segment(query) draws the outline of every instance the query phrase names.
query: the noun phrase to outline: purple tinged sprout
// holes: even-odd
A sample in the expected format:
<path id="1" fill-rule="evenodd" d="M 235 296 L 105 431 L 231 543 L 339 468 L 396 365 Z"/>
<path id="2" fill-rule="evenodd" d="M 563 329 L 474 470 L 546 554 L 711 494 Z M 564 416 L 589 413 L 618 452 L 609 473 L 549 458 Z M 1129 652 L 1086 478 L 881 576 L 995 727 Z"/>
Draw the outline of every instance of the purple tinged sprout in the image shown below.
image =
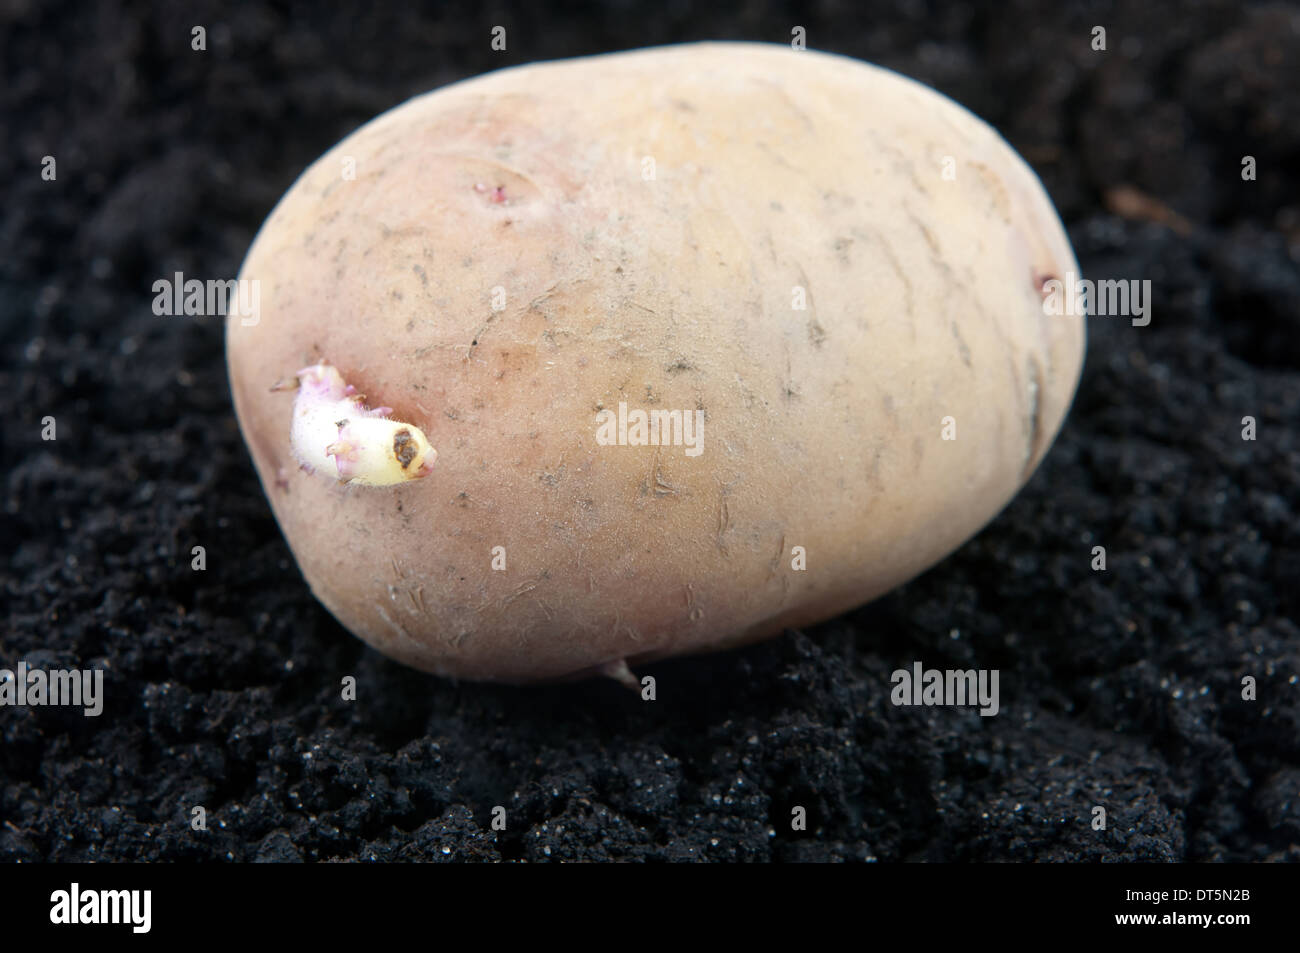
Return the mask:
<path id="1" fill-rule="evenodd" d="M 324 361 L 297 371 L 296 382 L 275 389 L 297 388 L 290 437 L 293 454 L 306 472 L 336 475 L 341 483 L 378 487 L 398 485 L 428 475 L 437 455 L 419 427 L 389 418 L 391 407 L 366 408 L 365 397 L 345 382 L 338 370 Z"/>

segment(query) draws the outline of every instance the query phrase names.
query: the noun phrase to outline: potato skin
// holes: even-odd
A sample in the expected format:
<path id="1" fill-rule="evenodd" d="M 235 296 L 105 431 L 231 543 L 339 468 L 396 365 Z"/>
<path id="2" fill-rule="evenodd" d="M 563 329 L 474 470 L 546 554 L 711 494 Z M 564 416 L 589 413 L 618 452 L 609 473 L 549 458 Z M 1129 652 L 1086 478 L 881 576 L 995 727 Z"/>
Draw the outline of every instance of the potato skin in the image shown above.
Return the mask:
<path id="1" fill-rule="evenodd" d="M 643 660 L 740 644 L 819 620 L 871 599 L 934 564 L 990 520 L 1034 471 L 1062 422 L 1078 380 L 1085 342 L 1081 317 L 1044 317 L 1039 289 L 1044 278 L 1079 270 L 1057 216 L 1035 175 L 991 128 L 948 99 L 896 74 L 846 58 L 759 44 L 697 44 L 511 68 L 420 96 L 365 125 L 311 166 L 279 203 L 252 245 L 240 276 L 262 282 L 259 323 L 228 322 L 228 360 L 236 412 L 275 515 L 313 592 L 345 626 L 385 654 L 443 676 L 516 681 L 565 677 L 617 659 Z M 432 475 L 391 489 L 349 488 L 297 470 L 288 445 L 292 399 L 269 386 L 322 357 L 393 416 L 421 427 L 439 454 Z M 691 458 L 682 447 L 597 446 L 596 413 L 623 401 L 631 408 L 705 411 L 703 453 Z M 794 546 L 807 550 L 807 571 L 791 569 Z M 957 440 L 940 439 L 945 416 L 956 418 Z M 506 570 L 492 570 L 493 547 L 505 547 Z M 793 308 L 794 287 L 806 288 L 806 311 Z"/>

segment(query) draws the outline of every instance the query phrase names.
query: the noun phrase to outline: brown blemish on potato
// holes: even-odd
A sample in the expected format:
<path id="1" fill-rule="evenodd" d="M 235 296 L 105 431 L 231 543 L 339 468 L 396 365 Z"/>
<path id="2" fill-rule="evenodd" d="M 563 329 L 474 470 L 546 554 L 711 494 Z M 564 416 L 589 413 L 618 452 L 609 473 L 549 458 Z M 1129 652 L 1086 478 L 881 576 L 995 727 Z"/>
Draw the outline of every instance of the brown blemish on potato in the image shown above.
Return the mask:
<path id="1" fill-rule="evenodd" d="M 989 192 L 993 209 L 1006 225 L 1010 226 L 1012 222 L 1010 197 L 1006 186 L 998 175 L 986 165 L 977 161 L 971 160 L 967 163 L 977 172 L 980 181 Z"/>
<path id="2" fill-rule="evenodd" d="M 905 309 L 909 320 L 913 338 L 915 338 L 914 290 L 911 281 L 901 266 L 889 242 L 880 236 L 876 236 L 879 243 L 892 269 L 896 274 L 903 286 L 904 290 Z"/>
<path id="3" fill-rule="evenodd" d="M 928 197 L 931 192 L 916 174 L 915 162 L 911 157 L 893 145 L 876 130 L 868 130 L 868 135 L 878 151 L 886 153 L 893 157 L 894 172 L 905 174 L 913 188 L 918 192 Z"/>
<path id="4" fill-rule="evenodd" d="M 921 233 L 933 256 L 937 261 L 942 262 L 943 258 L 942 250 L 932 232 L 916 214 L 908 206 L 908 214 L 909 218 Z"/>
<path id="5" fill-rule="evenodd" d="M 783 348 L 785 355 L 785 372 L 784 377 L 785 381 L 782 396 L 787 400 L 791 400 L 801 396 L 801 392 L 793 380 L 792 363 L 791 355 L 787 344 L 783 343 Z"/>
<path id="6" fill-rule="evenodd" d="M 393 453 L 403 469 L 407 469 L 418 453 L 416 443 L 407 428 L 399 431 L 394 435 L 393 446 Z"/>
<path id="7" fill-rule="evenodd" d="M 815 317 L 811 317 L 806 324 L 809 341 L 810 340 L 814 347 L 820 348 L 825 341 L 827 336 L 826 332 L 822 326 Z"/>
<path id="8" fill-rule="evenodd" d="M 950 330 L 957 344 L 960 357 L 967 368 L 972 368 L 971 353 L 969 347 L 964 339 L 956 322 L 952 321 L 950 324 Z"/>

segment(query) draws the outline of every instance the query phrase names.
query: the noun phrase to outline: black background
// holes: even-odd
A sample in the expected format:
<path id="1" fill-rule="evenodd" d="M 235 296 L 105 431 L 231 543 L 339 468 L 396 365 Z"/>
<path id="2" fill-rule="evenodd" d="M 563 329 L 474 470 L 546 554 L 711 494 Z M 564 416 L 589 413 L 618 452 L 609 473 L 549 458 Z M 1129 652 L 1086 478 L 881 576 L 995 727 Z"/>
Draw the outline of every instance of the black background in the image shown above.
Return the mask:
<path id="1" fill-rule="evenodd" d="M 4 576 L 0 666 L 106 667 L 107 711 L 97 720 L 63 709 L 0 710 L 0 860 L 257 859 L 1300 860 L 1300 519 L 1300 194 L 1300 13 L 1294 5 L 1244 3 L 746 4 L 735 9 L 691 4 L 405 5 L 102 3 L 76 5 L 2 0 L 0 38 L 4 204 L 0 225 L 0 299 Z M 1150 327 L 1102 317 L 1090 321 L 1087 362 L 1071 416 L 1033 481 L 986 531 L 923 577 L 851 615 L 744 651 L 654 665 L 660 700 L 648 705 L 609 682 L 516 689 L 448 683 L 399 667 L 355 641 L 311 598 L 274 523 L 232 416 L 220 318 L 155 317 L 151 283 L 174 273 L 233 278 L 259 224 L 304 166 L 357 126 L 415 93 L 504 65 L 698 39 L 788 40 L 794 24 L 807 28 L 808 45 L 883 64 L 936 87 L 995 125 L 1038 171 L 1067 225 L 1085 275 L 1151 279 L 1155 301 Z M 927 666 L 1000 668 L 1002 714 L 890 706 L 889 673 L 920 658 Z M 343 703 L 337 686 L 344 674 L 358 677 L 359 701 Z M 808 808 L 809 831 L 790 831 L 791 805 Z M 1107 547 L 1108 572 L 1090 571 L 1091 546 Z M 488 46 L 494 24 L 508 27 L 508 52 Z M 493 805 L 507 808 L 507 831 L 488 829 Z M 1108 28 L 1108 51 L 1090 49 L 1092 26 Z M 207 832 L 188 826 L 194 804 L 208 809 Z M 193 545 L 207 547 L 207 571 L 190 571 Z M 44 415 L 57 417 L 58 441 L 39 439 Z M 190 49 L 193 25 L 207 27 L 207 52 Z M 58 180 L 41 180 L 42 156 L 58 158 Z M 1108 830 L 1091 830 L 1092 806 L 1108 808 Z M 1244 675 L 1258 679 L 1258 701 L 1240 699 Z M 1258 180 L 1241 180 L 1242 156 L 1256 157 Z M 1257 418 L 1258 440 L 1240 439 L 1245 415 Z"/>

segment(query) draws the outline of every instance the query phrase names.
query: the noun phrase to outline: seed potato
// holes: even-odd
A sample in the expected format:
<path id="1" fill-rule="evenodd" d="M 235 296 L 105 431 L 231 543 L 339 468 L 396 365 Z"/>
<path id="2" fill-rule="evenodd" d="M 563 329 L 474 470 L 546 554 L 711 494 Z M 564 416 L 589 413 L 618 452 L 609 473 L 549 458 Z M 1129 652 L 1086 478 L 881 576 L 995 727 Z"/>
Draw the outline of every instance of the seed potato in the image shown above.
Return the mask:
<path id="1" fill-rule="evenodd" d="M 261 283 L 259 316 L 228 321 L 228 360 L 236 412 L 275 515 L 312 591 L 345 626 L 386 655 L 452 677 L 525 681 L 620 669 L 619 663 L 725 648 L 814 622 L 869 600 L 931 566 L 989 522 L 1034 471 L 1063 421 L 1085 351 L 1082 318 L 1043 314 L 1042 282 L 1078 269 L 1057 215 L 1035 175 L 994 130 L 946 97 L 894 73 L 843 57 L 764 45 L 705 43 L 505 69 L 418 97 L 363 126 L 308 168 L 256 236 L 240 276 Z M 365 419 L 351 443 L 317 425 L 294 428 L 295 413 L 320 411 L 301 385 L 308 372 Z M 352 476 L 401 428 L 426 440 L 415 479 L 385 456 L 383 481 L 345 480 L 344 453 L 353 452 Z M 636 445 L 657 424 L 659 445 Z"/>

